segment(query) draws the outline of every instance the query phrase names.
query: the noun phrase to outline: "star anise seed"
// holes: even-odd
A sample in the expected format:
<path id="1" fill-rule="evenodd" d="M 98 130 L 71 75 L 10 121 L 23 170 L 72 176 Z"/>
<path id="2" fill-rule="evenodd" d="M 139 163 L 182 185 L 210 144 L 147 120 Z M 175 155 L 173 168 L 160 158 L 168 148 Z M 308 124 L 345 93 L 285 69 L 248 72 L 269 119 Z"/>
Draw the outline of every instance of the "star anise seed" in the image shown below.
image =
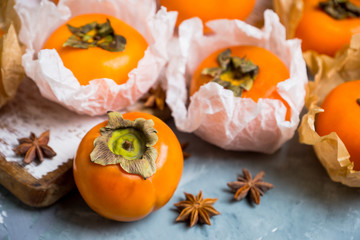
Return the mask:
<path id="1" fill-rule="evenodd" d="M 185 151 L 189 144 L 189 142 L 185 142 L 181 143 L 181 146 L 183 154 L 183 158 L 186 159 L 192 156 L 191 155 L 191 154 Z"/>
<path id="2" fill-rule="evenodd" d="M 235 181 L 227 183 L 227 185 L 231 188 L 233 192 L 235 192 L 234 198 L 237 200 L 241 200 L 247 196 L 249 196 L 250 200 L 258 205 L 260 204 L 260 197 L 263 196 L 266 191 L 273 188 L 274 186 L 270 183 L 264 182 L 263 179 L 265 174 L 264 171 L 259 172 L 253 179 L 251 174 L 248 170 L 244 168 L 242 171 L 243 171 L 243 176 L 238 176 L 237 181 Z"/>
<path id="3" fill-rule="evenodd" d="M 54 150 L 49 146 L 47 145 L 49 141 L 49 134 L 50 134 L 49 130 L 42 133 L 38 139 L 35 134 L 31 132 L 29 138 L 22 138 L 18 139 L 19 145 L 15 148 L 13 150 L 16 154 L 20 155 L 25 156 L 23 162 L 28 163 L 30 163 L 36 159 L 36 158 L 41 162 L 46 158 L 51 158 L 55 156 L 56 154 Z"/>
<path id="4" fill-rule="evenodd" d="M 149 95 L 145 101 L 144 105 L 145 107 L 149 107 L 156 108 L 160 110 L 163 110 L 165 106 L 165 102 L 166 94 L 165 92 L 159 84 L 156 88 L 151 88 L 149 91 Z"/>
<path id="5" fill-rule="evenodd" d="M 190 220 L 190 227 L 193 227 L 197 222 L 203 223 L 207 223 L 205 224 L 211 225 L 210 218 L 215 215 L 221 214 L 212 206 L 217 200 L 217 198 L 209 198 L 203 199 L 202 190 L 196 197 L 192 194 L 185 192 L 186 200 L 174 204 L 181 212 L 176 221 L 183 221 Z"/>

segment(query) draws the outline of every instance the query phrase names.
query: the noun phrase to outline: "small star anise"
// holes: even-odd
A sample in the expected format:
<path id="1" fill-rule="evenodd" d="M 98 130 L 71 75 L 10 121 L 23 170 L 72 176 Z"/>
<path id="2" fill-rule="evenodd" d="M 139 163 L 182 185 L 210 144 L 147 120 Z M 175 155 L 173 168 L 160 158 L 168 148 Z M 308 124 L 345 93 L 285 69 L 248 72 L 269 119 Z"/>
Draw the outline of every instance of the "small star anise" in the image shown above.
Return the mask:
<path id="1" fill-rule="evenodd" d="M 205 223 L 211 226 L 210 217 L 221 214 L 212 206 L 217 200 L 217 198 L 209 198 L 203 199 L 202 190 L 196 197 L 193 195 L 188 193 L 184 193 L 187 199 L 174 204 L 181 212 L 176 221 L 185 221 L 190 219 L 190 227 L 194 226 L 198 222 Z"/>
<path id="2" fill-rule="evenodd" d="M 191 157 L 191 154 L 185 151 L 189 144 L 189 142 L 185 142 L 181 143 L 181 146 L 183 154 L 184 159 L 188 159 L 187 158 Z"/>
<path id="3" fill-rule="evenodd" d="M 264 175 L 265 175 L 264 171 L 262 171 L 255 176 L 253 179 L 251 174 L 247 169 L 243 169 L 243 176 L 239 176 L 237 180 L 232 182 L 227 183 L 227 184 L 235 193 L 234 197 L 236 200 L 240 200 L 244 198 L 248 195 L 249 195 L 250 200 L 254 202 L 258 205 L 259 205 L 260 201 L 260 196 L 263 196 L 265 192 L 273 187 L 272 183 L 263 182 Z"/>
<path id="4" fill-rule="evenodd" d="M 26 163 L 30 163 L 36 158 L 41 162 L 43 161 L 44 157 L 48 158 L 52 158 L 56 155 L 55 151 L 50 147 L 47 145 L 49 141 L 49 130 L 42 133 L 38 139 L 35 134 L 31 132 L 29 138 L 22 138 L 18 139 L 19 144 L 20 145 L 13 149 L 13 150 L 16 154 L 21 155 L 25 155 L 25 157 L 23 161 Z"/>
<path id="5" fill-rule="evenodd" d="M 165 92 L 159 84 L 156 88 L 151 88 L 149 91 L 149 95 L 145 101 L 144 106 L 147 107 L 156 108 L 160 110 L 164 110 L 165 104 L 166 93 Z"/>

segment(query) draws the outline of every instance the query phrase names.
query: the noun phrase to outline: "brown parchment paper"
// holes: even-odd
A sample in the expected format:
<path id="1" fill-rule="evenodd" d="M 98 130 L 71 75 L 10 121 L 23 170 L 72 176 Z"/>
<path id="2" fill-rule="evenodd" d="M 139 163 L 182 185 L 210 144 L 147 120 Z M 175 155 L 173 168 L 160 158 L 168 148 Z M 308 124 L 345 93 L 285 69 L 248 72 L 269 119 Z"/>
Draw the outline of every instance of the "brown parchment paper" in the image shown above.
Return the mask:
<path id="1" fill-rule="evenodd" d="M 17 90 L 24 76 L 24 72 L 21 63 L 21 58 L 23 52 L 17 36 L 17 31 L 20 27 L 18 18 L 13 8 L 14 4 L 14 0 L 4 0 L 0 2 L 0 29 L 6 33 L 0 38 L 0 71 L 1 69 L 0 78 L 0 108 L 15 96 Z"/>
<path id="2" fill-rule="evenodd" d="M 286 30 L 287 38 L 292 38 L 294 37 L 296 28 L 301 18 L 303 9 L 303 0 L 273 0 L 273 7 L 275 11 L 278 15 L 280 19 L 280 22 L 285 26 Z"/>
<path id="3" fill-rule="evenodd" d="M 312 73 L 315 75 L 314 82 L 309 82 L 305 104 L 309 111 L 303 117 L 300 126 L 298 130 L 301 143 L 305 144 L 312 145 L 318 158 L 327 171 L 330 177 L 333 181 L 338 182 L 351 187 L 360 187 L 360 171 L 353 170 L 353 164 L 350 160 L 350 156 L 345 146 L 339 137 L 334 132 L 328 135 L 320 137 L 315 130 L 315 126 L 316 114 L 324 110 L 319 107 L 323 100 L 330 91 L 338 85 L 344 82 L 360 79 L 360 34 L 353 36 L 350 45 L 339 51 L 334 58 L 329 57 L 325 55 L 320 55 L 314 52 L 308 52 L 303 55 Z"/>

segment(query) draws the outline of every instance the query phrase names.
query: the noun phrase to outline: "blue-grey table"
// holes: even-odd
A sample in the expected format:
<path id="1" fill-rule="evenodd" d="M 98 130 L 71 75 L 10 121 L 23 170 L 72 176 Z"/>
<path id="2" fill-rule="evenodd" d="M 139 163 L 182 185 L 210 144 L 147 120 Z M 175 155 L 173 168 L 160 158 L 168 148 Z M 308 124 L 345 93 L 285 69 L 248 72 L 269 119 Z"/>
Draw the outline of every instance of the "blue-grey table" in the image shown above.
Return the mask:
<path id="1" fill-rule="evenodd" d="M 105 219 L 95 213 L 89 208 L 75 189 L 52 206 L 42 209 L 31 208 L 23 204 L 4 188 L 0 186 L 0 240 L 11 239 L 130 239 L 134 240 L 139 239 L 252 239 L 256 240 L 277 239 L 360 239 L 360 189 L 347 187 L 331 181 L 324 169 L 317 159 L 311 147 L 299 143 L 297 134 L 273 155 L 267 155 L 258 153 L 225 151 L 205 142 L 196 136 L 175 131 L 181 142 L 189 141 L 187 151 L 193 155 L 184 162 L 183 174 L 179 185 L 171 200 L 161 209 L 142 220 L 129 223 L 117 222 Z M 196 194 L 202 189 L 205 197 L 220 198 L 213 206 L 222 214 L 211 218 L 212 226 L 199 225 L 189 228 L 187 223 L 174 223 L 178 214 L 173 204 L 184 198 L 183 191 Z M 235 180 L 237 175 L 242 172 L 242 168 L 248 168 L 253 175 L 262 170 L 266 173 L 264 180 L 273 183 L 275 187 L 267 192 L 261 199 L 260 205 L 252 205 L 246 200 L 233 202 L 233 196 L 225 183 Z"/>

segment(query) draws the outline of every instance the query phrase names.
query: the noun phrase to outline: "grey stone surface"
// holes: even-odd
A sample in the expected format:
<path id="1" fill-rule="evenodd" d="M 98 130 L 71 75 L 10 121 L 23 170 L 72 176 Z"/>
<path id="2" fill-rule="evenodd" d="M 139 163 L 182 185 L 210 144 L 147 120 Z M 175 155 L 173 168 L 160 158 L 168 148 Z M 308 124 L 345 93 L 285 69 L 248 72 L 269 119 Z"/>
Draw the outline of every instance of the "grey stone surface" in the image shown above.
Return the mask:
<path id="1" fill-rule="evenodd" d="M 124 223 L 107 220 L 94 213 L 84 202 L 76 189 L 52 206 L 44 209 L 36 209 L 25 206 L 4 188 L 0 186 L 0 239 L 122 239 L 233 239 L 275 240 L 288 239 L 360 239 L 360 189 L 347 187 L 331 181 L 326 172 L 317 159 L 311 147 L 299 144 L 297 135 L 274 154 L 270 155 L 246 152 L 234 152 L 222 150 L 207 143 L 192 134 L 179 133 L 175 131 L 181 142 L 188 141 L 190 144 L 187 150 L 193 155 L 184 162 L 184 169 L 181 181 L 173 197 L 163 208 L 140 221 L 129 223 Z M 213 205 L 222 214 L 211 218 L 212 226 L 204 225 L 197 225 L 190 229 L 186 223 L 174 223 L 178 213 L 172 204 L 184 198 L 183 191 L 196 194 L 202 189 L 205 197 L 215 197 L 220 199 Z M 232 194 L 227 187 L 226 183 L 234 180 L 244 167 L 250 170 L 253 175 L 262 170 L 266 172 L 264 180 L 273 183 L 275 187 L 264 195 L 259 206 L 251 204 L 245 200 L 237 202 L 232 200 Z"/>

